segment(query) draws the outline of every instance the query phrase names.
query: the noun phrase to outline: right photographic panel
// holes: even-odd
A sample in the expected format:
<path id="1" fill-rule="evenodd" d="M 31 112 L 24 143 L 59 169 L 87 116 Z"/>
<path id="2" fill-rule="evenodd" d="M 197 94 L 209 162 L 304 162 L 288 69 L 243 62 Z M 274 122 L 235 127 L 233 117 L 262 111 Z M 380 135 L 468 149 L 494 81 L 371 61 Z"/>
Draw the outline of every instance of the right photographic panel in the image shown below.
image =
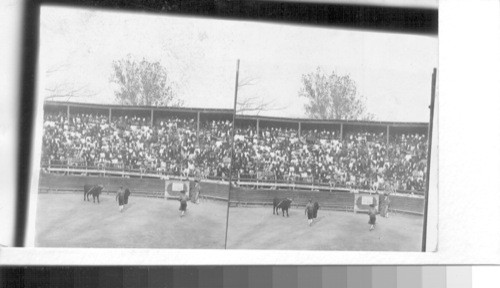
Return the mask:
<path id="1" fill-rule="evenodd" d="M 236 69 L 234 135 L 226 242 L 226 249 L 372 251 L 425 251 L 426 232 L 429 178 L 434 178 L 430 168 L 432 117 L 435 76 L 438 62 L 438 35 L 420 35 L 253 22 L 234 22 L 230 30 L 223 30 L 240 48 L 234 56 L 240 59 Z"/>

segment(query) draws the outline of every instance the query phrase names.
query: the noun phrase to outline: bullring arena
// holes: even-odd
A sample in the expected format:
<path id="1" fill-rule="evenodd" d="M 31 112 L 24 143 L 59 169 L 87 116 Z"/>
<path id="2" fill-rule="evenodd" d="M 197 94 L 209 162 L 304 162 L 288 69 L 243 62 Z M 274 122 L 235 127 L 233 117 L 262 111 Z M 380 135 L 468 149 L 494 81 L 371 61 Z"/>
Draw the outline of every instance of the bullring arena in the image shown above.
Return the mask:
<path id="1" fill-rule="evenodd" d="M 40 178 L 40 192 L 38 197 L 35 244 L 39 247 L 81 247 L 104 248 L 192 248 L 215 249 L 224 248 L 226 224 L 228 184 L 204 183 L 205 189 L 199 204 L 189 202 L 186 215 L 182 219 L 179 215 L 179 201 L 164 199 L 164 181 L 157 179 L 143 179 L 89 176 L 73 176 L 42 174 Z M 104 191 L 101 195 L 99 204 L 83 200 L 83 183 L 95 183 L 104 185 Z M 132 194 L 124 212 L 119 214 L 115 193 L 121 185 L 131 188 Z"/>
<path id="2" fill-rule="evenodd" d="M 163 199 L 164 181 L 157 179 L 136 179 L 90 176 L 72 176 L 41 174 L 36 222 L 36 247 L 142 248 L 183 248 L 224 249 L 225 243 L 227 202 L 228 184 L 202 182 L 202 195 L 199 205 L 189 202 L 186 217 L 179 218 L 179 201 Z M 232 190 L 228 221 L 227 249 L 264 249 L 363 251 L 421 251 L 423 201 L 422 197 L 392 196 L 390 218 L 377 217 L 377 228 L 369 233 L 368 216 L 364 213 L 353 213 L 354 196 L 347 192 L 289 191 L 237 188 Z M 83 182 L 103 183 L 105 190 L 101 196 L 99 204 L 83 200 Z M 272 214 L 272 201 L 273 197 L 291 197 L 294 201 L 287 217 Z M 114 193 L 122 185 L 133 190 L 129 203 L 123 213 L 119 213 Z M 322 203 L 317 218 L 310 228 L 303 207 L 309 198 Z"/>
<path id="3" fill-rule="evenodd" d="M 423 199 L 419 197 L 411 198 L 407 196 L 391 196 L 391 212 L 389 218 L 377 217 L 376 229 L 370 232 L 367 213 L 353 213 L 354 196 L 347 192 L 291 191 L 237 189 L 232 191 L 229 215 L 227 249 L 262 249 L 309 250 L 368 251 L 421 251 L 423 226 Z M 291 197 L 294 201 L 287 217 L 273 215 L 272 210 L 272 201 L 273 197 Z M 321 203 L 317 218 L 309 228 L 304 207 L 309 198 Z"/>

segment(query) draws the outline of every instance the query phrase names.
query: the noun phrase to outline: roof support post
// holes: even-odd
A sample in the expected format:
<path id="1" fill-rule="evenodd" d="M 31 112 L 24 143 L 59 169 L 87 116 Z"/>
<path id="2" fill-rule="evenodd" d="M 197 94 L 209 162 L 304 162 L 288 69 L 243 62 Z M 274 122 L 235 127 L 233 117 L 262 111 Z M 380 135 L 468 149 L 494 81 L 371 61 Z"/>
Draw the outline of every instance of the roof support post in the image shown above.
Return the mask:
<path id="1" fill-rule="evenodd" d="M 257 131 L 257 139 L 261 138 L 260 137 L 260 119 L 257 119 L 257 125 L 256 123 Z"/>
<path id="2" fill-rule="evenodd" d="M 196 133 L 197 143 L 199 146 L 199 137 L 200 121 L 200 111 L 198 111 L 197 114 L 197 128 Z"/>
<path id="3" fill-rule="evenodd" d="M 386 137 L 387 139 L 386 140 L 387 142 L 386 143 L 388 148 L 390 137 L 390 127 L 391 126 L 387 125 L 387 129 L 386 134 L 387 134 Z"/>
<path id="4" fill-rule="evenodd" d="M 152 128 L 154 124 L 154 109 L 151 109 L 150 114 L 151 119 L 150 120 L 150 124 Z"/>

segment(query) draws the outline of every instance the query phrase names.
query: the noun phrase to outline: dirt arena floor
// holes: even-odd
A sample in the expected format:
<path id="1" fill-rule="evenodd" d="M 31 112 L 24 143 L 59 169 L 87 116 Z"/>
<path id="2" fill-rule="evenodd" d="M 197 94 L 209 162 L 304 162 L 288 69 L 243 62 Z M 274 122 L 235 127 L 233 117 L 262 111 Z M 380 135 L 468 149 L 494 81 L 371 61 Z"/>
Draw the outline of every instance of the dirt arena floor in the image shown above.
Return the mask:
<path id="1" fill-rule="evenodd" d="M 313 224 L 309 226 L 303 209 L 290 209 L 289 218 L 272 215 L 272 207 L 230 207 L 227 249 L 275 249 L 298 250 L 337 250 L 360 251 L 421 251 L 421 244 L 423 224 L 423 217 L 407 215 L 390 215 L 390 219 L 377 216 L 376 230 L 369 232 L 368 214 L 355 214 L 351 212 L 345 212 L 318 210 L 318 217 Z"/>
<path id="2" fill-rule="evenodd" d="M 36 225 L 36 237 L 35 242 L 37 247 L 94 247 L 117 248 L 201 248 L 205 249 L 224 248 L 226 223 L 227 203 L 223 202 L 203 201 L 197 205 L 189 202 L 186 215 L 180 218 L 179 201 L 131 196 L 127 206 L 121 214 L 114 196 L 101 195 L 101 203 L 83 202 L 83 194 L 39 194 L 38 201 Z"/>

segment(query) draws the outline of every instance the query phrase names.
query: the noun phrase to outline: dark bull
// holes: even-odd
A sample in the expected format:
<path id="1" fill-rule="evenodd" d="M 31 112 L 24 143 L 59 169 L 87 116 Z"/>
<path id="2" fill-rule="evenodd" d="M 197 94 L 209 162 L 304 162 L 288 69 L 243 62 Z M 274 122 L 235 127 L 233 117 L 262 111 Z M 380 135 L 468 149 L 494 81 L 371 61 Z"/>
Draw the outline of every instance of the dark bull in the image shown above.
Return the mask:
<path id="1" fill-rule="evenodd" d="M 286 211 L 287 217 L 289 216 L 288 211 L 291 205 L 292 201 L 291 199 L 287 198 L 282 199 L 278 198 L 274 198 L 273 201 L 273 214 L 279 215 L 279 210 L 277 209 L 281 209 L 284 217 Z"/>
<path id="2" fill-rule="evenodd" d="M 92 195 L 93 199 L 94 204 L 95 202 L 96 197 L 99 204 L 99 195 L 101 194 L 103 187 L 102 185 L 91 185 L 87 184 L 85 185 L 84 186 L 84 201 L 89 201 L 90 203 L 89 196 Z"/>

